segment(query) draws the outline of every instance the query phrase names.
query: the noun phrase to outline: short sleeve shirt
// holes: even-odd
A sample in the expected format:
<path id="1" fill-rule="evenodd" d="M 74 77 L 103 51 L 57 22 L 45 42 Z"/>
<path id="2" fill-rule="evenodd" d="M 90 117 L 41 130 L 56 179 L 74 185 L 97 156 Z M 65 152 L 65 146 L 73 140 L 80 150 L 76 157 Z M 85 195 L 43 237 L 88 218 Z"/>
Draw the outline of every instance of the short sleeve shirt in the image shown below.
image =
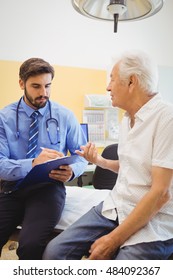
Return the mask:
<path id="1" fill-rule="evenodd" d="M 120 167 L 116 184 L 110 194 L 104 202 L 102 212 L 103 216 L 108 218 L 114 220 L 118 217 L 119 223 L 122 223 L 132 211 L 136 205 L 150 189 L 152 184 L 151 175 L 151 170 L 152 166 L 157 166 L 165 168 L 173 169 L 173 105 L 165 102 L 160 97 L 158 93 L 146 103 L 135 115 L 135 124 L 131 129 L 129 116 L 126 112 L 121 123 L 118 151 Z M 149 222 L 146 226 L 141 229 L 129 238 L 123 245 L 131 245 L 143 242 L 150 242 L 160 240 L 167 240 L 173 238 L 173 198 L 169 202 L 167 202 Z M 173 179 L 170 189 L 170 191 L 173 197 Z"/>

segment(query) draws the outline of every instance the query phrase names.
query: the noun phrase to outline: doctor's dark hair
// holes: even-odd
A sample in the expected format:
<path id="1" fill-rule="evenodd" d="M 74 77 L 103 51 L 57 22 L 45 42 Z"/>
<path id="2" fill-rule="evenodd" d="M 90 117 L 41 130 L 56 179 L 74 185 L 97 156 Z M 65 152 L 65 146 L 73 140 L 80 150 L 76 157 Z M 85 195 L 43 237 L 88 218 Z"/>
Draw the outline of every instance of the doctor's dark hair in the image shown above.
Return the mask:
<path id="1" fill-rule="evenodd" d="M 20 67 L 19 72 L 19 78 L 25 82 L 26 82 L 29 77 L 31 77 L 42 74 L 46 73 L 50 73 L 52 76 L 52 80 L 54 77 L 54 68 L 47 62 L 40 58 L 31 58 L 22 63 L 24 64 L 22 64 Z"/>

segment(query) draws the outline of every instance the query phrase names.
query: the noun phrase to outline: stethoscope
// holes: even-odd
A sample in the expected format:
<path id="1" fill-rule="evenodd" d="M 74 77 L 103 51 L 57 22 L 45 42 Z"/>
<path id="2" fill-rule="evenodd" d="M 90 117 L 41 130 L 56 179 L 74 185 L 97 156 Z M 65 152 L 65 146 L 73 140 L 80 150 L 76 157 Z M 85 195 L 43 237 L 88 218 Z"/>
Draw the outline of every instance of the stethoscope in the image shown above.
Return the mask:
<path id="1" fill-rule="evenodd" d="M 59 124 L 57 120 L 58 119 L 53 118 L 52 115 L 51 105 L 49 100 L 48 99 L 49 112 L 50 116 L 46 121 L 46 128 L 49 140 L 52 145 L 56 145 L 56 144 L 60 143 L 59 128 Z M 19 127 L 19 108 L 21 101 L 23 97 L 21 97 L 17 105 L 16 114 L 16 136 L 18 140 L 20 136 Z M 56 134 L 57 132 L 56 140 L 54 141 L 52 141 L 49 129 L 49 124 L 50 122 L 55 124 L 54 125 L 56 126 Z"/>

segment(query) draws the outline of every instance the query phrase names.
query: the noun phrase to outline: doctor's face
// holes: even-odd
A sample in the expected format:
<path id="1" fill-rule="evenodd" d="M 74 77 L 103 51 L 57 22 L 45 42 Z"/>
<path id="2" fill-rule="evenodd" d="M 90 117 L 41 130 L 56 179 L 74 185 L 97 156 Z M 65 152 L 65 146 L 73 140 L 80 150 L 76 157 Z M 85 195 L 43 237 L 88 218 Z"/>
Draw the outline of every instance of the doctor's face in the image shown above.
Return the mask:
<path id="1" fill-rule="evenodd" d="M 51 85 L 52 79 L 52 75 L 49 73 L 45 73 L 35 76 L 33 76 L 29 77 L 25 83 L 21 79 L 19 82 L 21 89 L 24 90 L 24 100 L 26 104 L 34 109 L 38 109 L 44 107 L 46 104 L 50 96 Z"/>

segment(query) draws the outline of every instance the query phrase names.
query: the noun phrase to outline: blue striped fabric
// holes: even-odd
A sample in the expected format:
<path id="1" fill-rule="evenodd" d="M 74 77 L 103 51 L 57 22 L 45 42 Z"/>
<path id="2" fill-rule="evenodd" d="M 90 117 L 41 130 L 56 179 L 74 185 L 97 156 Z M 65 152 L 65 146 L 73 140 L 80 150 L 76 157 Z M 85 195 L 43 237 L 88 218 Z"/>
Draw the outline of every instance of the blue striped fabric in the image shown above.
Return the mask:
<path id="1" fill-rule="evenodd" d="M 31 116 L 32 120 L 31 121 L 29 134 L 28 151 L 26 155 L 26 158 L 34 158 L 35 156 L 36 149 L 37 145 L 38 135 L 38 117 L 39 113 L 38 111 L 34 111 Z"/>

